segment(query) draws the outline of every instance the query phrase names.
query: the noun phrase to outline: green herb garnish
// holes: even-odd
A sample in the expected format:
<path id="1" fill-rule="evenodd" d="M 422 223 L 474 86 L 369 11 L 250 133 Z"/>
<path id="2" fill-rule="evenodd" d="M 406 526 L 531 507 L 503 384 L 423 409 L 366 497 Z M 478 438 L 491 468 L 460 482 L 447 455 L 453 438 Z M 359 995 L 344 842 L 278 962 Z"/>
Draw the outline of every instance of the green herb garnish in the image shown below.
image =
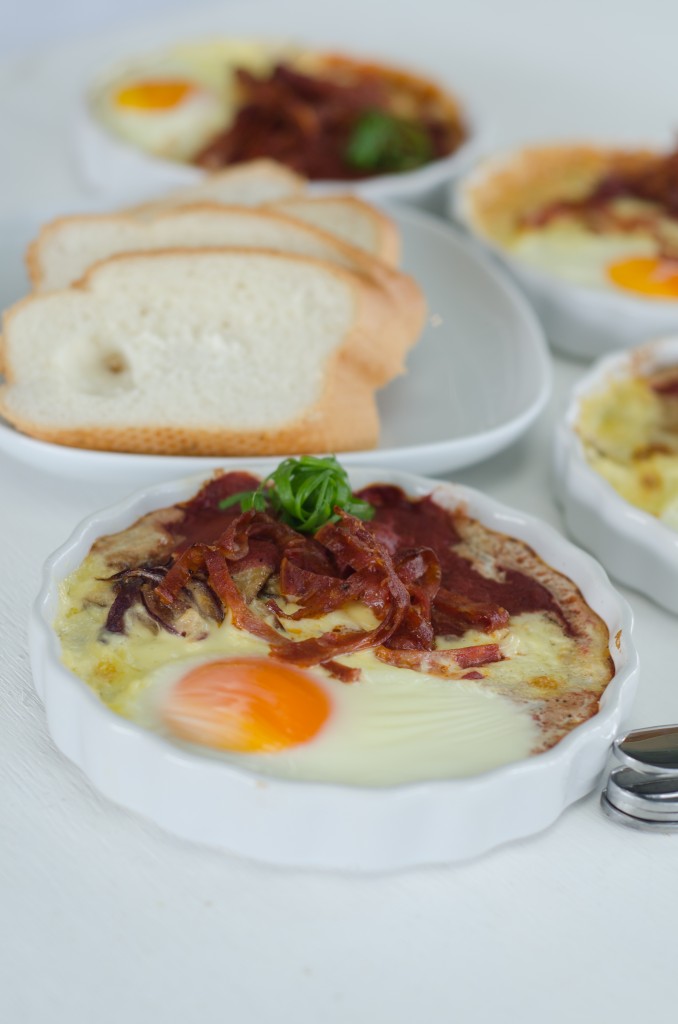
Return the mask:
<path id="1" fill-rule="evenodd" d="M 370 520 L 375 514 L 372 506 L 353 495 L 346 472 L 334 456 L 320 457 L 302 456 L 284 460 L 259 486 L 256 490 L 234 494 L 219 503 L 219 508 L 223 510 L 238 504 L 243 512 L 252 509 L 259 511 L 270 511 L 284 522 L 301 532 L 312 533 L 326 523 L 337 521 L 339 517 L 334 510 L 337 506 L 352 515 L 363 520 Z"/>
<path id="2" fill-rule="evenodd" d="M 354 126 L 345 153 L 345 158 L 350 165 L 362 170 L 392 172 L 410 170 L 429 162 L 434 156 L 433 145 L 429 134 L 424 126 L 417 122 L 394 116 L 379 110 L 368 110 L 361 115 Z"/>

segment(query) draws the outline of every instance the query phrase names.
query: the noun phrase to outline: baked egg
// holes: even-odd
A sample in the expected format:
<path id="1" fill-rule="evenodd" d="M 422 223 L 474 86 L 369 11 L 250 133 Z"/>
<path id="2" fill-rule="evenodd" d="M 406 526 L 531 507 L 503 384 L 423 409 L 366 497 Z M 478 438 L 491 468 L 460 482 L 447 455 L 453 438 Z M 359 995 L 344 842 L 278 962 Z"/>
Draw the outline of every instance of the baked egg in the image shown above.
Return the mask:
<path id="1" fill-rule="evenodd" d="M 64 664 L 93 688 L 110 709 L 175 743 L 260 773 L 302 780 L 377 786 L 474 775 L 546 750 L 598 710 L 598 699 L 613 673 L 606 627 L 568 579 L 546 565 L 523 542 L 493 532 L 461 511 L 427 497 L 412 500 L 397 488 L 379 484 L 341 500 L 356 503 L 309 533 L 296 532 L 260 487 L 260 502 L 242 512 L 233 504 L 258 481 L 242 473 L 217 475 L 190 501 L 151 513 L 121 533 L 98 539 L 82 565 L 64 581 L 56 623 Z M 281 492 L 290 497 L 290 477 L 281 475 Z M 305 479 L 304 500 L 319 489 Z M 328 516 L 338 506 L 328 499 Z M 371 512 L 366 525 L 357 517 Z"/>
<path id="2" fill-rule="evenodd" d="M 555 146 L 522 150 L 485 168 L 469 185 L 467 197 L 474 226 L 526 266 L 580 286 L 625 293 L 652 300 L 678 300 L 678 222 L 674 196 L 678 191 L 678 153 L 657 154 L 640 151 L 609 151 L 580 146 Z"/>
<path id="3" fill-rule="evenodd" d="M 422 779 L 469 776 L 526 757 L 540 743 L 539 730 L 528 705 L 523 707 L 472 679 L 455 681 L 381 663 L 370 650 L 343 657 L 342 664 L 360 671 L 360 680 L 344 684 L 319 666 L 301 669 L 271 659 L 267 643 L 236 627 L 229 618 L 195 642 L 163 632 L 151 635 L 140 622 L 123 638 L 104 633 L 106 606 L 92 601 L 92 573 L 109 573 L 107 566 L 91 556 L 65 584 L 64 599 L 56 625 L 62 644 L 65 664 L 86 680 L 114 711 L 156 733 L 253 770 L 282 777 L 372 785 L 386 785 Z M 565 653 L 559 628 L 526 615 L 507 635 L 466 634 L 451 646 L 500 640 L 518 659 L 504 662 L 501 676 L 509 681 L 524 673 L 545 683 Z M 369 627 L 374 621 L 368 610 L 359 605 L 316 619 L 293 623 L 295 640 L 345 628 Z"/>
<path id="4" fill-rule="evenodd" d="M 172 160 L 190 161 L 220 129 L 232 119 L 235 109 L 234 69 L 238 67 L 263 75 L 273 66 L 273 50 L 264 44 L 241 40 L 222 39 L 178 46 L 162 54 L 152 55 L 120 67 L 91 90 L 90 105 L 94 116 L 113 134 L 151 155 Z M 275 53 L 285 52 L 282 46 Z"/>
<path id="5" fill-rule="evenodd" d="M 611 290 L 620 290 L 648 298 L 678 299 L 678 260 L 658 255 L 656 239 L 650 234 L 641 231 L 630 233 L 613 232 L 597 234 L 576 223 L 565 220 L 542 229 L 525 229 L 520 231 L 510 248 L 516 257 L 536 270 L 553 274 L 574 284 Z"/>
<path id="6" fill-rule="evenodd" d="M 351 180 L 415 170 L 452 154 L 467 139 L 468 131 L 457 99 L 431 80 L 398 68 L 336 54 L 304 50 L 286 43 L 217 39 L 209 42 L 185 44 L 157 55 L 139 59 L 108 74 L 90 93 L 90 112 L 111 134 L 157 158 L 194 164 L 208 171 L 263 158 L 275 160 L 311 180 Z"/>

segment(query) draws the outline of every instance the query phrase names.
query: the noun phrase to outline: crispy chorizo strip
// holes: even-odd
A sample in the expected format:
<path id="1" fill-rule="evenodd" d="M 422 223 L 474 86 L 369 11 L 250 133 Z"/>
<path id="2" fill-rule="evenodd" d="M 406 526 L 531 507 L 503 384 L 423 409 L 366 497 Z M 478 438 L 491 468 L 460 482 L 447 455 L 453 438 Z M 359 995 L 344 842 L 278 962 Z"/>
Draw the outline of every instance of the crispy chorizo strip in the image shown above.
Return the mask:
<path id="1" fill-rule="evenodd" d="M 233 623 L 238 628 L 251 633 L 268 642 L 276 650 L 284 641 L 276 630 L 250 608 L 236 585 L 230 572 L 227 559 L 223 552 L 213 548 L 208 548 L 205 553 L 205 561 L 210 585 L 224 605 L 230 609 Z"/>
<path id="2" fill-rule="evenodd" d="M 459 670 L 504 660 L 498 644 L 485 644 L 460 648 L 430 651 L 398 650 L 382 647 L 376 648 L 375 653 L 379 660 L 392 665 L 443 677 L 460 678 Z"/>
<path id="3" fill-rule="evenodd" d="M 386 647 L 401 649 L 430 650 L 434 647 L 435 633 L 431 620 L 432 605 L 440 586 L 441 576 L 441 565 L 435 553 L 431 548 L 418 547 L 402 552 L 396 563 L 396 572 L 407 588 L 410 596 L 410 603 L 401 623 L 386 642 Z"/>

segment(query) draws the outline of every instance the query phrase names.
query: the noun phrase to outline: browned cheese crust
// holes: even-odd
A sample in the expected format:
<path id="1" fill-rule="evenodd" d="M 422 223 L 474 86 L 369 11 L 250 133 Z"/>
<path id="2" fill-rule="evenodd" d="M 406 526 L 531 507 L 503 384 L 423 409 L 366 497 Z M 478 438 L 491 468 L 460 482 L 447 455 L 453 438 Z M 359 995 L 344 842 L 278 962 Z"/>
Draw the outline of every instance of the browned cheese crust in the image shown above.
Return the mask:
<path id="1" fill-rule="evenodd" d="M 456 515 L 454 524 L 466 543 L 456 549 L 474 563 L 482 552 L 482 569 L 485 574 L 496 574 L 500 579 L 504 570 L 516 569 L 541 583 L 553 596 L 565 615 L 569 627 L 576 641 L 581 658 L 602 661 L 603 670 L 598 684 L 592 688 L 564 688 L 561 681 L 545 675 L 524 679 L 508 689 L 489 676 L 485 683 L 496 691 L 528 707 L 541 732 L 541 743 L 532 753 L 538 753 L 551 748 L 576 726 L 586 721 L 598 712 L 600 697 L 614 674 L 614 665 L 609 652 L 609 632 L 603 620 L 589 606 L 578 587 L 566 576 L 558 572 L 546 563 L 524 542 L 488 529 L 471 517 Z"/>
<path id="2" fill-rule="evenodd" d="M 506 156 L 491 159 L 473 176 L 466 189 L 466 212 L 475 230 L 490 240 L 502 244 L 508 244 L 513 238 L 522 218 L 554 201 L 580 199 L 589 194 L 600 179 L 613 171 L 629 172 L 641 169 L 656 159 L 656 153 L 644 150 L 607 149 L 585 145 L 555 145 L 522 149 Z"/>

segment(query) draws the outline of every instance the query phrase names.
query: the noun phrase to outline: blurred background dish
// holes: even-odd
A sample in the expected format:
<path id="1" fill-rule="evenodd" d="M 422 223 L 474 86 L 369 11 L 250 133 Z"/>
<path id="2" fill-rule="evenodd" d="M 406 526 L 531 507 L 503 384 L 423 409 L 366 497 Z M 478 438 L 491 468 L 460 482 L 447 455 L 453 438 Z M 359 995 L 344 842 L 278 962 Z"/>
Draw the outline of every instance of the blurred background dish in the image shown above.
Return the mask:
<path id="1" fill-rule="evenodd" d="M 554 484 L 569 533 L 599 559 L 613 577 L 638 590 L 671 611 L 678 612 L 678 525 L 673 508 L 678 478 L 678 431 L 671 408 L 666 410 L 666 423 L 653 407 L 660 404 L 643 387 L 634 403 L 628 384 L 638 379 L 678 365 L 678 340 L 676 336 L 604 358 L 576 385 L 565 417 L 556 433 Z M 650 489 L 653 504 L 664 513 L 661 518 L 623 497 L 620 489 L 641 503 Z M 615 410 L 610 398 L 616 391 L 623 404 Z M 646 479 L 644 488 L 637 486 L 643 475 Z M 666 494 L 665 507 L 661 505 L 661 494 Z M 603 467 L 604 475 L 595 466 Z"/>
<path id="2" fill-rule="evenodd" d="M 375 199 L 425 193 L 460 172 L 478 145 L 477 127 L 452 93 L 416 72 L 339 53 L 323 52 L 286 41 L 217 38 L 181 43 L 160 51 L 122 61 L 98 77 L 82 99 L 77 122 L 77 144 L 87 181 L 103 191 L 124 188 L 146 189 L 197 182 L 204 172 L 263 157 L 272 158 L 311 179 L 322 191 L 350 187 Z"/>
<path id="3" fill-rule="evenodd" d="M 485 159 L 463 179 L 451 201 L 452 212 L 476 238 L 500 258 L 529 296 L 554 347 L 566 353 L 590 359 L 617 348 L 630 346 L 678 327 L 678 275 L 675 270 L 678 239 L 673 202 L 673 182 L 678 180 L 678 155 L 635 149 L 624 150 L 577 144 L 524 148 Z"/>

